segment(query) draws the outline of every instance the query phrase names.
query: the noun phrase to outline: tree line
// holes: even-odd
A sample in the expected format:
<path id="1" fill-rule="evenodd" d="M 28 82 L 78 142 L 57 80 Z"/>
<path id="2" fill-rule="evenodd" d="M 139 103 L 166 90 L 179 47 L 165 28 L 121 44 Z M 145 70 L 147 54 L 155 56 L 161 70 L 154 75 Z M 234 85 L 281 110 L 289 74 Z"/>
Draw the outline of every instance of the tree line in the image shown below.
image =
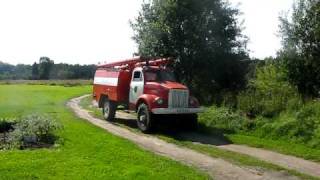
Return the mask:
<path id="1" fill-rule="evenodd" d="M 78 65 L 80 64 L 72 65 L 64 63 L 55 64 L 53 60 L 48 57 L 41 57 L 39 61 L 34 63 L 30 65 L 19 64 L 15 66 L 7 63 L 0 62 L 0 80 L 37 80 L 60 79 L 93 79 L 96 67 L 95 65 Z"/>

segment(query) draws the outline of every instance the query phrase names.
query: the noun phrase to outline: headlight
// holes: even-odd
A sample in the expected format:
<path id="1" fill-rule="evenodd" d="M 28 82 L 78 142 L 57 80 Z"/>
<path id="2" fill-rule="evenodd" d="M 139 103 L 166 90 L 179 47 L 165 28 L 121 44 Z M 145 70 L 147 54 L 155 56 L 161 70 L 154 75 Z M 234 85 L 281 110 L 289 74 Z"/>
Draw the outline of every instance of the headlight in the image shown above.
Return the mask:
<path id="1" fill-rule="evenodd" d="M 162 105 L 164 102 L 164 100 L 163 99 L 158 97 L 158 98 L 155 99 L 155 101 L 158 105 Z"/>
<path id="2" fill-rule="evenodd" d="M 192 106 L 193 105 L 195 104 L 195 100 L 192 98 L 190 98 L 189 102 Z"/>
<path id="3" fill-rule="evenodd" d="M 195 98 L 191 96 L 189 99 L 189 105 L 194 106 L 199 106 L 199 103 L 196 98 Z"/>

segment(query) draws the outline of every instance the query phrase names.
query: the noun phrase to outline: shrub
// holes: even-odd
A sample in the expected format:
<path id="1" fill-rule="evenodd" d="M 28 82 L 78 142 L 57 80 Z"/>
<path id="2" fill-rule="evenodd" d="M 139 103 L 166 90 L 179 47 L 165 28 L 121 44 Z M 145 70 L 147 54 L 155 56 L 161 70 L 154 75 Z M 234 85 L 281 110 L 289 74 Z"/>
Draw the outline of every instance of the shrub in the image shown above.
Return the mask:
<path id="1" fill-rule="evenodd" d="M 246 91 L 239 94 L 238 97 L 238 108 L 249 115 L 254 117 L 260 115 L 267 117 L 273 117 L 280 114 L 280 112 L 286 110 L 288 106 L 292 108 L 297 108 L 296 106 L 302 105 L 301 99 L 298 94 L 296 88 L 291 85 L 286 78 L 286 72 L 282 66 L 273 62 L 267 62 L 267 64 L 256 69 L 256 78 L 250 81 L 249 87 Z"/>
<path id="2" fill-rule="evenodd" d="M 304 144 L 312 148 L 320 148 L 320 102 L 316 101 L 310 101 L 295 111 L 287 110 L 280 113 L 280 115 L 272 118 L 268 118 L 263 116 L 259 116 L 251 120 L 243 116 L 239 113 L 231 110 L 225 107 L 219 107 L 213 106 L 207 109 L 207 111 L 201 114 L 199 118 L 201 123 L 202 123 L 207 127 L 217 130 L 221 130 L 228 133 L 244 133 L 247 135 L 251 135 L 259 137 L 278 140 L 279 139 L 296 143 Z"/>
<path id="3" fill-rule="evenodd" d="M 15 122 L 16 120 L 15 119 L 1 118 L 0 119 L 0 149 L 6 149 L 8 140 L 8 135 L 12 130 L 13 132 L 13 127 L 16 122 Z"/>
<path id="4" fill-rule="evenodd" d="M 13 130 L 13 125 L 17 122 L 15 122 L 16 120 L 14 119 L 0 118 L 0 133 L 10 132 L 8 131 Z"/>
<path id="5" fill-rule="evenodd" d="M 19 122 L 15 125 L 14 126 L 14 131 L 12 131 L 9 135 L 9 144 L 12 149 L 14 147 L 21 148 L 27 147 L 34 144 L 53 144 L 56 139 L 55 132 L 57 130 L 61 129 L 62 127 L 57 121 L 46 115 L 40 115 L 34 114 L 32 115 L 26 116 L 21 118 Z"/>
<path id="6" fill-rule="evenodd" d="M 212 127 L 231 132 L 236 132 L 242 130 L 246 130 L 251 129 L 253 124 L 252 125 L 251 121 L 243 117 L 237 113 L 232 112 L 230 109 L 224 107 L 218 108 L 215 106 L 211 106 L 213 107 L 208 108 L 206 112 L 201 114 L 200 117 L 200 121 L 206 125 L 208 127 Z"/>
<path id="7" fill-rule="evenodd" d="M 320 102 L 309 102 L 296 114 L 297 124 L 297 125 L 301 131 L 299 132 L 298 136 L 303 137 L 304 137 L 304 141 L 310 143 L 308 144 L 314 147 L 320 147 L 320 133 L 319 135 L 320 129 Z"/>
<path id="8" fill-rule="evenodd" d="M 286 140 L 297 143 L 305 144 L 310 147 L 315 148 L 320 147 L 320 102 L 308 102 L 299 109 L 300 110 L 294 111 L 286 111 L 281 113 L 278 117 L 272 118 L 268 118 L 260 117 L 256 119 L 256 129 L 254 134 L 260 137 L 276 139 L 281 139 Z"/>
<path id="9" fill-rule="evenodd" d="M 240 93 L 237 98 L 238 104 L 237 106 L 239 110 L 240 110 L 246 114 L 247 116 L 251 118 L 256 116 L 257 114 L 261 114 L 263 110 L 263 108 L 261 104 L 261 101 L 258 100 L 263 98 L 259 97 L 259 94 L 249 89 L 249 90 Z"/>

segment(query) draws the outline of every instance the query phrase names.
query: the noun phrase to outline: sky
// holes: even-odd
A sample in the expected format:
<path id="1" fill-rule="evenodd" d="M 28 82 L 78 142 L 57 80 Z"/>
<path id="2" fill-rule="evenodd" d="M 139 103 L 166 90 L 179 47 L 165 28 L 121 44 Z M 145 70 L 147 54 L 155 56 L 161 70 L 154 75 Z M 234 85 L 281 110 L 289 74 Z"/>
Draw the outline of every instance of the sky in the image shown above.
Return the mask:
<path id="1" fill-rule="evenodd" d="M 143 0 L 114 0 L 112 1 L 100 0 L 0 0 L 0 61 L 15 64 L 21 63 L 26 64 L 31 64 L 36 61 L 42 56 L 48 56 L 57 63 L 84 64 L 94 64 L 115 61 L 113 60 L 128 58 L 132 57 L 137 48 L 134 42 L 131 38 L 133 34 L 132 30 L 129 24 L 129 20 L 133 20 L 137 16 Z M 248 46 L 251 57 L 262 58 L 275 55 L 277 51 L 281 46 L 280 39 L 277 35 L 279 22 L 278 17 L 283 12 L 287 12 L 292 6 L 293 0 L 230 0 L 233 6 L 237 6 L 243 14 L 240 19 L 245 20 L 244 25 L 245 29 L 244 34 L 248 36 L 250 40 Z"/>
<path id="2" fill-rule="evenodd" d="M 243 14 L 239 17 L 240 21 L 244 20 L 244 28 L 243 34 L 247 35 L 249 38 L 248 48 L 250 52 L 250 56 L 253 58 L 263 58 L 271 56 L 275 56 L 277 52 L 281 47 L 281 39 L 279 36 L 279 17 L 286 14 L 290 15 L 290 11 L 292 8 L 294 0 L 229 0 L 232 4 L 234 6 L 238 7 Z"/>

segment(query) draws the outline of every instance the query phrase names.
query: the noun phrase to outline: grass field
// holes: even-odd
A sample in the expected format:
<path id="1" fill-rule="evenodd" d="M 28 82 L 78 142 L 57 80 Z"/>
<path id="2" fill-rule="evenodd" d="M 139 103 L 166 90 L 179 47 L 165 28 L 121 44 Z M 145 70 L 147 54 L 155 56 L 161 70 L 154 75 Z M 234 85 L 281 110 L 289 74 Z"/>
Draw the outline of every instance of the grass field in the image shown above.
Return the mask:
<path id="1" fill-rule="evenodd" d="M 183 165 L 174 161 L 155 155 L 152 153 L 142 150 L 131 142 L 112 135 L 76 117 L 65 105 L 66 101 L 71 98 L 77 96 L 90 92 L 91 86 L 61 87 L 63 86 L 23 85 L 0 85 L 0 117 L 15 117 L 35 113 L 44 113 L 52 115 L 62 123 L 65 128 L 58 134 L 62 139 L 56 147 L 49 149 L 0 151 L 0 179 L 111 179 L 207 179 L 208 176 L 199 171 Z"/>
<path id="2" fill-rule="evenodd" d="M 84 80 L 78 79 L 76 80 L 0 80 L 0 84 L 4 84 L 6 85 L 11 84 L 18 85 L 16 84 L 31 85 L 48 85 L 53 86 L 57 85 L 66 86 L 72 86 L 87 85 L 91 85 L 93 82 L 93 80 Z"/>

